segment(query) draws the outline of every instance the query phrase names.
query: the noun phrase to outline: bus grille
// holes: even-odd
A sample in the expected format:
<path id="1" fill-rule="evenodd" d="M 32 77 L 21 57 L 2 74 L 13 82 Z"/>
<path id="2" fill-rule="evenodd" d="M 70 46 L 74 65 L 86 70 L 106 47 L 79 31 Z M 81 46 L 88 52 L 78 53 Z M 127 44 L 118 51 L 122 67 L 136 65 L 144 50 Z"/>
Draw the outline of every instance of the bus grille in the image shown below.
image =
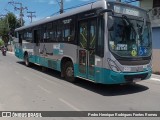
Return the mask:
<path id="1" fill-rule="evenodd" d="M 147 78 L 148 74 L 149 73 L 144 73 L 146 74 L 133 75 L 125 75 L 124 77 L 127 82 L 133 82 L 133 80 L 138 79 L 145 80 Z"/>

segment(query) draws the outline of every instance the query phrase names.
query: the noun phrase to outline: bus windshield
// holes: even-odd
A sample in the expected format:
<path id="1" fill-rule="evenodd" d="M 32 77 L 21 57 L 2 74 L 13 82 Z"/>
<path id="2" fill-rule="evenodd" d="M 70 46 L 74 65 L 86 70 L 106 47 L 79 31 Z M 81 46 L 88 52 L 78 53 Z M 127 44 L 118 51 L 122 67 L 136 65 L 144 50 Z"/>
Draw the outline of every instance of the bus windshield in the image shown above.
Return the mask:
<path id="1" fill-rule="evenodd" d="M 111 52 L 121 57 L 147 57 L 151 55 L 151 45 L 152 47 L 151 38 L 151 31 L 150 27 L 151 27 L 150 23 L 144 20 L 130 18 L 124 15 L 120 16 L 122 17 L 113 16 L 109 16 L 108 24 L 112 23 L 112 27 L 108 27 L 109 34 L 108 32 L 109 38 L 109 48 Z"/>

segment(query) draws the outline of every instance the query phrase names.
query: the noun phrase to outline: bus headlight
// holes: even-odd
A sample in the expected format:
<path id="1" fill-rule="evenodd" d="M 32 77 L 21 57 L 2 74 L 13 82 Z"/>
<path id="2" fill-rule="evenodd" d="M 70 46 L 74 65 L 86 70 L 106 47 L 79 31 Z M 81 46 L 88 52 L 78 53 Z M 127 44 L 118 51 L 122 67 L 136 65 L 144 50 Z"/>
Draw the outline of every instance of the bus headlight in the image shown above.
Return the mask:
<path id="1" fill-rule="evenodd" d="M 111 69 L 112 70 L 115 72 L 121 72 L 120 69 L 119 69 L 114 61 L 110 59 L 108 59 L 108 62 Z"/>

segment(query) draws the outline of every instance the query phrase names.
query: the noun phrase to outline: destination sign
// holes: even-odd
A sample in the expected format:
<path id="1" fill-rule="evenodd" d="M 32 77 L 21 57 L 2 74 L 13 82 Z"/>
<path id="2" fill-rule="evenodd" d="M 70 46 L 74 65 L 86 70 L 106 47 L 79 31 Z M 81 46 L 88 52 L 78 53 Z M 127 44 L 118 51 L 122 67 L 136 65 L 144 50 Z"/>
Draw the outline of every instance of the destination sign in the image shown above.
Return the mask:
<path id="1" fill-rule="evenodd" d="M 108 8 L 106 8 L 114 11 L 114 13 L 122 14 L 131 15 L 133 16 L 145 18 L 147 20 L 149 20 L 149 17 L 146 11 L 142 9 L 132 5 L 122 3 L 112 2 L 108 2 L 107 5 Z"/>
<path id="2" fill-rule="evenodd" d="M 140 16 L 139 11 L 135 9 L 130 7 L 131 8 L 122 6 L 116 5 L 114 7 L 114 12 L 118 13 L 131 15 L 136 16 Z"/>

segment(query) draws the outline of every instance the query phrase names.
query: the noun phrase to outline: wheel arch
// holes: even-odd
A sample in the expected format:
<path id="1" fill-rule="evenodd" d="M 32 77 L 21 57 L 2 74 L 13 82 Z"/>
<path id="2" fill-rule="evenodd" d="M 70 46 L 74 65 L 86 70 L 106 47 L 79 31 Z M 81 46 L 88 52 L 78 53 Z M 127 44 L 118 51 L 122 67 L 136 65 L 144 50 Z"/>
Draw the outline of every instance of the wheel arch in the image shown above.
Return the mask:
<path id="1" fill-rule="evenodd" d="M 64 73 L 63 69 L 65 65 L 65 63 L 69 61 L 72 62 L 72 63 L 74 67 L 74 63 L 72 58 L 68 57 L 63 57 L 61 60 L 60 66 L 61 70 L 61 77 L 64 77 Z"/>
<path id="2" fill-rule="evenodd" d="M 26 51 L 25 50 L 23 58 L 27 55 L 28 55 L 28 52 Z"/>

